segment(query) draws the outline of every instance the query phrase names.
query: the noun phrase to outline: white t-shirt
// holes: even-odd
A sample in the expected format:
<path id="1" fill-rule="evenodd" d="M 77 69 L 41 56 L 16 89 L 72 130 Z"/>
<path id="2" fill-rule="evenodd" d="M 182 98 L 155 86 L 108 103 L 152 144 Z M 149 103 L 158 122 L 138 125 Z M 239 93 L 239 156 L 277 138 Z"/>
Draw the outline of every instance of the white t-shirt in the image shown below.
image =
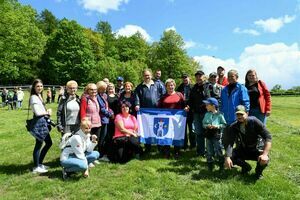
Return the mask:
<path id="1" fill-rule="evenodd" d="M 42 100 L 36 95 L 31 95 L 30 100 L 30 105 L 34 114 L 36 115 L 34 116 L 39 116 L 46 115 L 47 113 L 45 106 L 43 104 Z"/>

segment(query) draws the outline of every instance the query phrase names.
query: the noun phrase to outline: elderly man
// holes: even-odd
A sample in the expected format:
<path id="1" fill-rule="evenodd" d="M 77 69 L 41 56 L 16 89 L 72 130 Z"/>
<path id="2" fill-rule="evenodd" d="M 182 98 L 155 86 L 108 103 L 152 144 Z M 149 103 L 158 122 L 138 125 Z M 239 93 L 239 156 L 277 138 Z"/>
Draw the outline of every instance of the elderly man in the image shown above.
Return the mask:
<path id="1" fill-rule="evenodd" d="M 149 69 L 145 69 L 143 72 L 143 82 L 139 84 L 135 90 L 135 95 L 136 99 L 135 104 L 135 110 L 137 111 L 141 108 L 157 108 L 160 98 L 164 95 L 161 84 L 157 83 L 152 80 L 152 71 Z M 148 153 L 151 151 L 151 144 L 145 144 L 145 152 Z"/>
<path id="2" fill-rule="evenodd" d="M 266 128 L 263 123 L 253 116 L 248 116 L 245 106 L 239 105 L 236 110 L 237 121 L 231 124 L 229 130 L 230 134 L 228 134 L 228 146 L 226 149 L 225 163 L 225 167 L 230 169 L 233 165 L 237 165 L 242 167 L 242 175 L 247 173 L 251 170 L 251 166 L 244 160 L 253 160 L 257 161 L 257 163 L 255 171 L 255 175 L 257 179 L 263 178 L 262 172 L 265 168 L 269 162 L 269 152 L 271 148 L 271 142 L 272 138 L 269 132 Z M 233 146 L 236 141 L 236 146 L 233 150 Z M 260 145 L 260 141 L 264 143 L 263 145 Z M 258 148 L 262 146 L 262 149 Z"/>

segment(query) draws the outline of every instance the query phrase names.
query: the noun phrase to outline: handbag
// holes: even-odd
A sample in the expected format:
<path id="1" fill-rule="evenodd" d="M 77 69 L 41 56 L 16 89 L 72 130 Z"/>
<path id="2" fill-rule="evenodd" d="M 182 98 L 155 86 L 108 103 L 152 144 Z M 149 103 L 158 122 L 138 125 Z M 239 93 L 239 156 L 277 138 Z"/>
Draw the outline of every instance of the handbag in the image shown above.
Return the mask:
<path id="1" fill-rule="evenodd" d="M 29 132 L 33 130 L 34 126 L 34 119 L 27 119 L 26 122 L 26 128 L 28 132 L 29 130 Z"/>

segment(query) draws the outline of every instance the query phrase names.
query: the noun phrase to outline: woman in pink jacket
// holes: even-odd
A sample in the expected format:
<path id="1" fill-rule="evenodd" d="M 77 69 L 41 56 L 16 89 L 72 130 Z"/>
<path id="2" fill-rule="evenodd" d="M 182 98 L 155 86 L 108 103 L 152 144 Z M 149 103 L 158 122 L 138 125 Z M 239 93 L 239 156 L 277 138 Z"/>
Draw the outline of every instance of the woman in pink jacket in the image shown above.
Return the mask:
<path id="1" fill-rule="evenodd" d="M 259 80 L 258 79 L 256 71 L 252 69 L 251 69 L 246 73 L 245 80 L 245 85 L 248 90 L 248 92 L 250 99 L 250 109 L 249 114 L 250 116 L 254 116 L 259 119 L 259 120 L 265 124 L 266 124 L 266 117 L 270 115 L 271 113 L 271 96 L 269 91 L 266 85 L 263 81 Z"/>

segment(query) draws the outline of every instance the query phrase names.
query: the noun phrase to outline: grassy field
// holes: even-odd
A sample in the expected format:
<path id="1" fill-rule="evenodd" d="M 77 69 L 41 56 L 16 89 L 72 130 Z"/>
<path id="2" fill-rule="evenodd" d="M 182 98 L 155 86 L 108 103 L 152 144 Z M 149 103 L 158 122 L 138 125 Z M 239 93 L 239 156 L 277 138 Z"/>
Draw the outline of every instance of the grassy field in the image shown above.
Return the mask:
<path id="1" fill-rule="evenodd" d="M 48 173 L 44 175 L 31 174 L 32 162 L 32 152 L 34 144 L 34 139 L 25 129 L 25 122 L 27 115 L 27 109 L 10 111 L 5 108 L 0 108 L 0 147 L 1 151 L 0 162 L 0 199 L 250 199 L 300 199 L 300 97 L 274 97 L 272 114 L 268 121 L 267 126 L 271 132 L 273 137 L 270 166 L 264 172 L 265 177 L 263 180 L 255 181 L 253 169 L 249 175 L 241 176 L 239 168 L 221 173 L 217 171 L 207 172 L 205 160 L 195 157 L 195 151 L 183 152 L 180 160 L 165 160 L 154 154 L 142 160 L 133 160 L 124 165 L 106 163 L 102 163 L 91 170 L 90 177 L 86 179 L 76 176 L 72 179 L 64 182 L 61 177 L 61 169 L 59 165 L 59 158 L 60 150 L 58 149 L 59 135 L 55 129 L 52 133 L 53 145 L 45 159 L 45 164 L 51 167 Z M 51 107 L 56 111 L 56 103 L 46 107 Z M 254 169 L 256 163 L 250 162 Z M 24 107 L 27 107 L 27 100 Z"/>

